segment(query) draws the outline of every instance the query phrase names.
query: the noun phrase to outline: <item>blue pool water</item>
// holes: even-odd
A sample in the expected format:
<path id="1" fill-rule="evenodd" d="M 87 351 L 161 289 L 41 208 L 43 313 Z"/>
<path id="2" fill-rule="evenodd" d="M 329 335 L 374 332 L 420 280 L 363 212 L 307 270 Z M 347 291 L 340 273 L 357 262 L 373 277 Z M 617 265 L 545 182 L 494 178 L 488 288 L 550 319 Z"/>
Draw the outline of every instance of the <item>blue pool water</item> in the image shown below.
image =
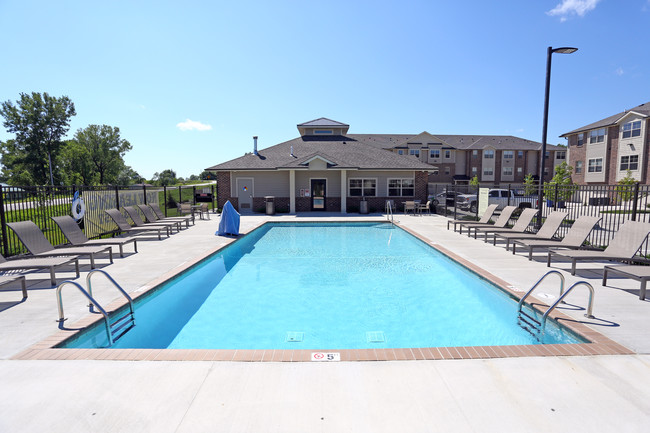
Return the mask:
<path id="1" fill-rule="evenodd" d="M 536 340 L 516 324 L 516 301 L 493 285 L 399 228 L 380 223 L 272 223 L 263 226 L 170 281 L 136 304 L 137 325 L 115 344 L 113 348 L 276 349 L 345 349 L 383 347 L 432 347 L 537 344 Z M 63 347 L 107 347 L 103 322 L 67 343 Z M 581 343 L 574 335 L 550 322 L 543 343 Z"/>

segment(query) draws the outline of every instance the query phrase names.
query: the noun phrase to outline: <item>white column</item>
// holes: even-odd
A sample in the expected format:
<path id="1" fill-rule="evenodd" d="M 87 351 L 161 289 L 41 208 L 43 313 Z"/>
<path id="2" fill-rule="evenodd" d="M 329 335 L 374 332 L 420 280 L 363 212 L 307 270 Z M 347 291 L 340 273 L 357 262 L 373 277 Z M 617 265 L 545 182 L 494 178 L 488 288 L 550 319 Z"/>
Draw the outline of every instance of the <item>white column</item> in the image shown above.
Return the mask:
<path id="1" fill-rule="evenodd" d="M 346 170 L 341 170 L 341 213 L 347 213 L 347 207 L 346 203 L 347 195 L 347 174 Z"/>
<path id="2" fill-rule="evenodd" d="M 290 207 L 289 211 L 292 215 L 296 213 L 296 207 L 295 184 L 295 170 L 289 170 L 289 184 L 290 192 L 289 196 L 290 200 Z"/>

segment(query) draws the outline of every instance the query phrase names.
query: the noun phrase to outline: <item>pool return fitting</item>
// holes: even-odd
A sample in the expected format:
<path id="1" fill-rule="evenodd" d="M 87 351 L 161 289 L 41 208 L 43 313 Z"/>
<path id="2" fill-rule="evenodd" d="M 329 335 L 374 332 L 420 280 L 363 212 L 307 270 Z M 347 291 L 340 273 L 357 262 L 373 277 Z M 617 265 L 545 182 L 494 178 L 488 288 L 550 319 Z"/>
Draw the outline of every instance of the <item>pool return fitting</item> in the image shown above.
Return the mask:
<path id="1" fill-rule="evenodd" d="M 590 292 L 587 310 L 585 317 L 590 318 L 595 318 L 592 314 L 593 308 L 594 293 L 595 293 L 593 286 L 589 283 L 585 281 L 579 281 L 570 286 L 565 293 L 564 289 L 565 283 L 565 278 L 559 271 L 551 270 L 544 274 L 520 300 L 518 304 L 518 315 L 517 317 L 519 325 L 524 329 L 540 340 L 544 335 L 547 317 L 564 299 L 575 287 L 582 285 L 586 285 Z M 522 308 L 525 300 L 539 285 L 545 278 L 551 274 L 555 274 L 559 276 L 560 280 L 560 294 L 558 299 L 550 306 L 539 320 L 524 312 Z"/>
<path id="2" fill-rule="evenodd" d="M 93 306 L 102 314 L 104 319 L 109 346 L 110 347 L 121 337 L 128 331 L 135 326 L 135 320 L 133 300 L 111 276 L 106 272 L 100 269 L 96 269 L 89 272 L 86 278 L 87 291 L 78 283 L 73 281 L 67 280 L 61 283 L 56 290 L 59 318 L 57 322 L 61 323 L 65 321 L 62 299 L 61 292 L 63 287 L 67 285 L 75 286 L 90 302 L 88 306 L 91 313 L 94 313 Z M 111 317 L 99 303 L 93 298 L 92 293 L 91 277 L 96 273 L 100 273 L 106 276 L 113 285 L 127 300 L 129 304 L 129 312 L 113 321 Z"/>

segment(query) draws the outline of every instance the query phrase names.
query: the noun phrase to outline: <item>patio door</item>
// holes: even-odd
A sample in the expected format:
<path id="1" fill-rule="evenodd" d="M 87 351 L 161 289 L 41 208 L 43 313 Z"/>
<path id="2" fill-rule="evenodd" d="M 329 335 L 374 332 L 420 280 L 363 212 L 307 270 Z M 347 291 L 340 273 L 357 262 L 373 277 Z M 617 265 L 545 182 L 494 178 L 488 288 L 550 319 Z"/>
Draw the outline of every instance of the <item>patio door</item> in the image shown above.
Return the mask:
<path id="1" fill-rule="evenodd" d="M 326 211 L 326 179 L 311 179 L 311 198 L 312 196 L 311 205 L 311 211 Z"/>
<path id="2" fill-rule="evenodd" d="M 239 206 L 239 212 L 242 213 L 243 212 L 248 213 L 252 212 L 253 194 L 253 178 L 237 178 L 236 184 L 237 190 L 237 194 Z"/>

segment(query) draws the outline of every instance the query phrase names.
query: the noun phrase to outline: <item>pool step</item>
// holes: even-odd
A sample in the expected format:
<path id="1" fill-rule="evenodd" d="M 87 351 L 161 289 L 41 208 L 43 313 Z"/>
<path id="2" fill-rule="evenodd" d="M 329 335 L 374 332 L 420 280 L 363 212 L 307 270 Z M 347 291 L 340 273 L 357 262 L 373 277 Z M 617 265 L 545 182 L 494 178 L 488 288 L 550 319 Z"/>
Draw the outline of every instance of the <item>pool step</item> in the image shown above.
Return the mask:
<path id="1" fill-rule="evenodd" d="M 118 318 L 110 324 L 111 333 L 113 337 L 113 341 L 117 341 L 127 332 L 135 326 L 134 316 L 132 312 L 127 312 L 126 314 Z"/>

